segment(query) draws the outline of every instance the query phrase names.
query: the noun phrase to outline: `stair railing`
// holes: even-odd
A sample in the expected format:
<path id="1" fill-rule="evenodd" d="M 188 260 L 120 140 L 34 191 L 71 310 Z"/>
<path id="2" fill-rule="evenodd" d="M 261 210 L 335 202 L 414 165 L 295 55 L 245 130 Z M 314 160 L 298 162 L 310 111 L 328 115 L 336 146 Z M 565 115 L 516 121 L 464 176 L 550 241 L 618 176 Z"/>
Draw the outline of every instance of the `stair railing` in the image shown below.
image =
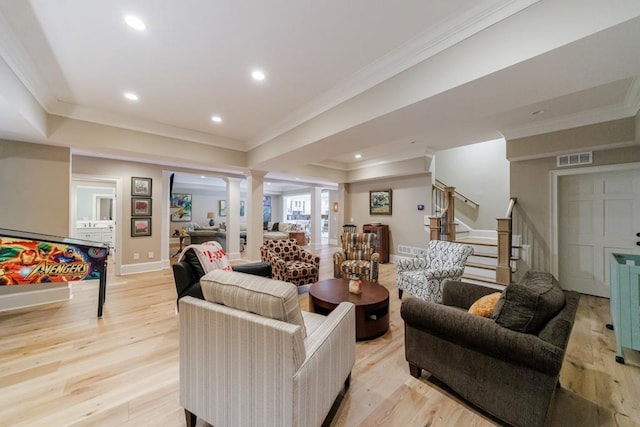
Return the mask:
<path id="1" fill-rule="evenodd" d="M 512 244 L 513 235 L 512 234 L 512 221 L 513 211 L 517 201 L 517 198 L 511 197 L 506 214 L 504 218 L 497 218 L 497 242 L 498 246 L 497 250 L 496 283 L 506 286 L 511 283 L 511 266 Z"/>
<path id="2" fill-rule="evenodd" d="M 436 184 L 432 185 L 432 198 L 433 204 L 432 208 L 433 216 L 429 217 L 430 237 L 431 240 L 441 240 L 454 241 L 456 237 L 455 222 L 455 200 L 456 194 L 455 187 L 442 187 Z"/>
<path id="3" fill-rule="evenodd" d="M 455 198 L 475 209 L 479 208 L 479 203 L 456 191 L 455 187 L 448 186 L 441 181 L 436 179 L 432 187 L 432 212 L 433 216 L 429 217 L 430 237 L 431 240 L 444 240 L 453 241 L 456 239 L 455 208 Z"/>

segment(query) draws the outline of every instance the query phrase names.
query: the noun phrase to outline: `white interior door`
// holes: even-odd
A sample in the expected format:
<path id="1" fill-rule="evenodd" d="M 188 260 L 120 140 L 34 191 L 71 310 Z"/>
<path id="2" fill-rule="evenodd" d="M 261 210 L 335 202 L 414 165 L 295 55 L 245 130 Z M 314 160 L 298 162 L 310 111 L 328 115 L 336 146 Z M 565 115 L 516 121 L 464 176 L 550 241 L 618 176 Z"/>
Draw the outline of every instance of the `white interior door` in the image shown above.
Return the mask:
<path id="1" fill-rule="evenodd" d="M 559 279 L 563 288 L 597 296 L 609 297 L 609 258 L 611 253 L 640 253 L 640 247 L 636 244 L 640 239 L 636 234 L 640 232 L 640 169 L 562 176 L 558 183 Z"/>

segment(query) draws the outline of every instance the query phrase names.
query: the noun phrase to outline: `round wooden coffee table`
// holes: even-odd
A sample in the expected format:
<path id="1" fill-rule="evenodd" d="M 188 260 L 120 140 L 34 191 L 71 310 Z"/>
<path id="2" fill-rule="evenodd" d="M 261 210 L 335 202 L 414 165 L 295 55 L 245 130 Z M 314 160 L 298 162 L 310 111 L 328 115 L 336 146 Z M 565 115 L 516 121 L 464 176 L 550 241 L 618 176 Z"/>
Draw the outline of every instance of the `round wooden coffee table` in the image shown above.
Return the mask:
<path id="1" fill-rule="evenodd" d="M 389 328 L 389 292 L 385 287 L 373 282 L 362 281 L 362 294 L 353 294 L 348 291 L 349 279 L 334 278 L 313 283 L 309 290 L 310 309 L 315 313 L 326 315 L 336 308 L 339 303 L 347 301 L 356 305 L 356 340 L 365 340 L 377 337 L 385 333 Z"/>

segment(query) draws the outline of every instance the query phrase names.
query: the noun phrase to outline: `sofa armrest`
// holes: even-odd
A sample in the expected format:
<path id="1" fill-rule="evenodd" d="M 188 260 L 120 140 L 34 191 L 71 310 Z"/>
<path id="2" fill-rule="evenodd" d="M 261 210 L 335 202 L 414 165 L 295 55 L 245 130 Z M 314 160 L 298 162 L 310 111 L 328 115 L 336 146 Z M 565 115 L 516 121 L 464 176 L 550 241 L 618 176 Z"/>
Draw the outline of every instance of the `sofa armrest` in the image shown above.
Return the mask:
<path id="1" fill-rule="evenodd" d="M 461 308 L 468 310 L 471 305 L 481 297 L 497 292 L 500 292 L 500 290 L 479 285 L 457 281 L 450 280 L 443 283 L 442 298 L 442 304 Z"/>
<path id="2" fill-rule="evenodd" d="M 377 253 L 373 253 L 370 259 L 370 262 L 373 263 L 379 263 L 380 261 L 380 254 L 376 252 Z"/>
<path id="3" fill-rule="evenodd" d="M 498 325 L 491 319 L 473 315 L 456 308 L 411 297 L 402 300 L 401 311 L 401 316 L 404 320 L 406 328 L 411 327 L 429 334 L 488 355 L 497 359 L 524 366 L 549 375 L 557 375 L 562 365 L 565 350 L 542 340 L 535 335 L 516 332 Z"/>
<path id="4" fill-rule="evenodd" d="M 272 276 L 272 270 L 270 262 L 258 262 L 254 263 L 240 264 L 231 267 L 235 271 L 254 275 L 259 276 L 271 278 Z"/>

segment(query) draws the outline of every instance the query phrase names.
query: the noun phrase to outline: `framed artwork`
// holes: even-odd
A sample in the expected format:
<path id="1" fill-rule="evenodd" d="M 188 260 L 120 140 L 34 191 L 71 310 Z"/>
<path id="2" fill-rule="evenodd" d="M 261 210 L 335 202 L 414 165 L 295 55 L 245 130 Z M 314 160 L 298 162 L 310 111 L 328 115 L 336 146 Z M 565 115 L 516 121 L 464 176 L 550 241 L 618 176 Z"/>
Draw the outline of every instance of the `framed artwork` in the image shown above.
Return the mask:
<path id="1" fill-rule="evenodd" d="M 223 216 L 226 217 L 226 206 L 227 208 L 226 200 L 219 200 L 219 216 Z"/>
<path id="2" fill-rule="evenodd" d="M 392 215 L 392 189 L 386 190 L 370 191 L 370 206 L 369 210 L 371 215 Z"/>
<path id="3" fill-rule="evenodd" d="M 152 178 L 132 177 L 131 188 L 131 196 L 135 196 L 150 197 L 152 196 Z"/>
<path id="4" fill-rule="evenodd" d="M 245 216 L 245 201 L 240 201 L 240 217 Z"/>
<path id="5" fill-rule="evenodd" d="M 151 218 L 131 218 L 131 237 L 151 236 Z"/>
<path id="6" fill-rule="evenodd" d="M 152 215 L 152 198 L 143 198 L 131 197 L 131 217 L 142 216 L 147 216 L 147 217 Z"/>
<path id="7" fill-rule="evenodd" d="M 172 193 L 170 206 L 171 212 L 171 222 L 190 222 L 192 219 L 192 195 L 183 193 Z"/>

